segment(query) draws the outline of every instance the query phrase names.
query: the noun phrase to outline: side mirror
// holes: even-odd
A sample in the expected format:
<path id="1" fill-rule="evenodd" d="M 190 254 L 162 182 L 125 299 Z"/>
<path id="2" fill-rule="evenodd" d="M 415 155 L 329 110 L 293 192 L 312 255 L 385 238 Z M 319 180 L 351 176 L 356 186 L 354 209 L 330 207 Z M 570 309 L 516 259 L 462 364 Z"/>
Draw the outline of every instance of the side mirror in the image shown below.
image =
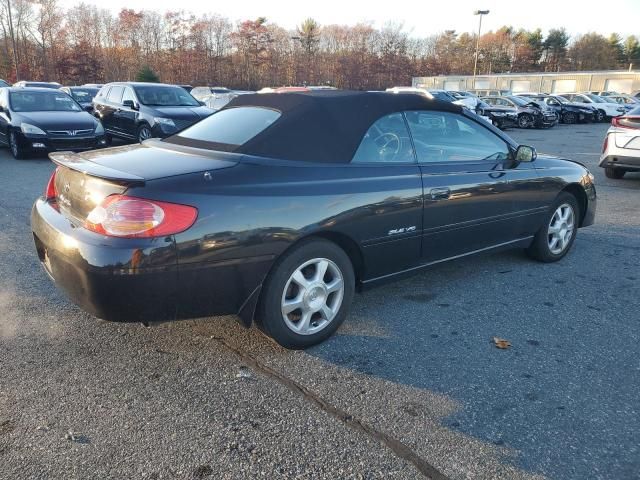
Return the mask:
<path id="1" fill-rule="evenodd" d="M 138 108 L 136 104 L 137 103 L 132 100 L 124 100 L 123 102 L 123 106 L 129 108 L 134 109 L 132 110 L 137 110 Z"/>
<path id="2" fill-rule="evenodd" d="M 534 147 L 529 146 L 525 145 L 520 145 L 517 149 L 515 153 L 515 158 L 516 162 L 533 162 L 537 157 L 537 153 Z"/>
<path id="3" fill-rule="evenodd" d="M 84 106 L 84 110 L 88 112 L 92 112 L 93 110 L 93 105 L 91 104 Z"/>

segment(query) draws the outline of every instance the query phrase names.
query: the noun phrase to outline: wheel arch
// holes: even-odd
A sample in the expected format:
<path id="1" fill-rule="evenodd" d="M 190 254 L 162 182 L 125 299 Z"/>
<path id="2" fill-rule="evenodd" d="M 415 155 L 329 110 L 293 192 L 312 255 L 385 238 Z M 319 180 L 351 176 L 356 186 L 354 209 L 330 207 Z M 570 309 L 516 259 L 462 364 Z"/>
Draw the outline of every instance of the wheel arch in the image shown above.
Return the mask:
<path id="1" fill-rule="evenodd" d="M 587 195 L 582 186 L 576 183 L 571 183 L 564 187 L 561 192 L 565 192 L 570 194 L 574 196 L 578 202 L 580 210 L 579 227 L 582 226 L 587 210 L 588 206 L 588 199 Z"/>
<path id="2" fill-rule="evenodd" d="M 280 252 L 262 281 L 260 285 L 256 288 L 245 302 L 238 313 L 244 325 L 248 328 L 256 319 L 256 310 L 261 300 L 264 284 L 286 254 L 304 242 L 316 239 L 323 239 L 332 242 L 342 249 L 350 260 L 354 271 L 355 281 L 357 286 L 363 275 L 365 266 L 364 261 L 364 256 L 360 247 L 354 239 L 344 233 L 333 231 L 320 231 L 303 235 L 297 239 Z"/>

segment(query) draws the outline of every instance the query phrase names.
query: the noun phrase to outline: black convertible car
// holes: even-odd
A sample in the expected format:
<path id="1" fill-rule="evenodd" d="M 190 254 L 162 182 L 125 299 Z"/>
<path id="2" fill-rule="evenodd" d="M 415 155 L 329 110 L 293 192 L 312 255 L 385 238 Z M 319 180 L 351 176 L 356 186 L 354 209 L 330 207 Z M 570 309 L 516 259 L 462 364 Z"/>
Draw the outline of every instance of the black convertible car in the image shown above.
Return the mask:
<path id="1" fill-rule="evenodd" d="M 98 317 L 118 321 L 146 321 L 236 313 L 247 327 L 253 322 L 286 348 L 305 348 L 330 336 L 346 318 L 355 290 L 365 288 L 446 260 L 506 248 L 525 248 L 536 259 L 549 263 L 561 259 L 571 248 L 578 228 L 594 223 L 596 193 L 591 173 L 577 162 L 539 155 L 530 146 L 519 146 L 492 125 L 459 106 L 413 94 L 367 92 L 319 91 L 239 96 L 220 111 L 167 139 L 79 154 L 55 153 L 50 158 L 58 165 L 42 197 L 34 204 L 31 222 L 37 253 L 46 271 L 73 301 Z"/>

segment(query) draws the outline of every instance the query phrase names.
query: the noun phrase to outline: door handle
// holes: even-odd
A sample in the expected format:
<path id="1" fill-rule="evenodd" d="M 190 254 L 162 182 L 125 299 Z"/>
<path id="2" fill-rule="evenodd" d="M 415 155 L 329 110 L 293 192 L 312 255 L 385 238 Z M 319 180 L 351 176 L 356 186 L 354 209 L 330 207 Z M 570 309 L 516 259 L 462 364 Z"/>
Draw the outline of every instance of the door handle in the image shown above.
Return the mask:
<path id="1" fill-rule="evenodd" d="M 430 195 L 432 200 L 448 199 L 450 196 L 450 189 L 447 187 L 443 187 L 441 188 L 434 188 L 430 190 Z"/>

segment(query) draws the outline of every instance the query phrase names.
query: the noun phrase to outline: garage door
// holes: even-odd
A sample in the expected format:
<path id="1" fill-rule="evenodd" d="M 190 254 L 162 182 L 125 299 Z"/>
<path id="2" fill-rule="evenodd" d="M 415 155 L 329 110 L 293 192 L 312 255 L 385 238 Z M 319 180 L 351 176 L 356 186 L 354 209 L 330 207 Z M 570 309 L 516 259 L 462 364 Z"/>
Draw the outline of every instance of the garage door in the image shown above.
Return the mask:
<path id="1" fill-rule="evenodd" d="M 614 91 L 620 93 L 631 93 L 633 86 L 633 79 L 608 79 L 605 83 L 605 91 Z"/>
<path id="2" fill-rule="evenodd" d="M 571 93 L 576 92 L 576 80 L 553 80 L 552 91 L 554 93 Z"/>
<path id="3" fill-rule="evenodd" d="M 513 93 L 526 92 L 531 92 L 531 82 L 527 80 L 512 80 L 511 83 L 511 89 Z"/>
<path id="4" fill-rule="evenodd" d="M 445 81 L 444 84 L 444 89 L 448 91 L 459 91 L 460 89 L 460 82 L 458 81 Z"/>

